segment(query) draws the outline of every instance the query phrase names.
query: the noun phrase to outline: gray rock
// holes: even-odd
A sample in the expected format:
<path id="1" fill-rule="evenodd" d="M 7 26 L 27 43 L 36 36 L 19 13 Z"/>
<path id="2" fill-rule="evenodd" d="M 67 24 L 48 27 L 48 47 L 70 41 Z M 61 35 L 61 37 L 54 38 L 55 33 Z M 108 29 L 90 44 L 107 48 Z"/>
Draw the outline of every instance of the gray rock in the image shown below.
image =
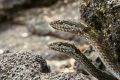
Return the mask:
<path id="1" fill-rule="evenodd" d="M 37 0 L 0 0 L 0 22 L 11 21 L 15 16 L 16 14 L 17 16 L 17 12 L 20 11 L 32 8 L 36 7 L 47 6 L 54 4 L 54 3 L 58 1 L 56 0 L 50 0 L 52 1 L 46 0 L 41 0 L 43 1 Z"/>
<path id="2" fill-rule="evenodd" d="M 36 54 L 33 54 L 28 52 L 24 52 L 22 53 L 4 53 L 0 55 L 0 80 L 24 80 L 28 79 L 29 80 L 36 76 L 38 76 L 42 73 L 48 73 L 50 72 L 50 68 L 48 67 L 46 62 L 43 58 Z"/>
<path id="3" fill-rule="evenodd" d="M 51 29 L 49 28 L 47 23 L 42 21 L 36 22 L 38 21 L 34 22 L 31 22 L 27 25 L 30 25 L 28 27 L 28 31 L 31 33 L 35 33 L 41 35 L 45 35 L 51 33 Z"/>
<path id="4" fill-rule="evenodd" d="M 89 77 L 82 74 L 83 73 L 78 73 L 72 72 L 74 73 L 50 73 L 42 75 L 41 76 L 41 80 L 94 80 L 90 78 L 90 75 Z M 93 79 L 96 80 L 98 79 Z M 44 76 L 44 77 L 43 78 L 43 76 Z"/>
<path id="5" fill-rule="evenodd" d="M 51 4 L 57 1 L 58 0 L 50 0 L 52 1 L 46 0 L 41 0 L 43 1 L 35 0 L 0 0 L 0 9 L 7 9 L 12 8 L 18 5 L 28 4 L 26 5 L 31 4 L 31 6 L 35 6 L 33 5 L 36 4 L 40 6 L 42 5 L 46 5 L 46 6 Z"/>
<path id="6" fill-rule="evenodd" d="M 26 52 L 16 52 L 18 53 L 6 52 L 6 51 L 2 54 L 0 54 L 0 80 L 91 80 L 91 77 L 87 75 L 85 75 L 81 73 L 72 72 L 70 73 L 55 72 L 53 73 L 54 72 L 48 73 L 50 72 L 50 68 L 48 67 L 46 62 L 42 57 L 37 54 Z"/>
<path id="7" fill-rule="evenodd" d="M 0 0 L 0 9 L 6 9 L 14 7 L 13 6 L 22 4 L 26 2 L 26 1 L 30 1 L 28 0 Z"/>

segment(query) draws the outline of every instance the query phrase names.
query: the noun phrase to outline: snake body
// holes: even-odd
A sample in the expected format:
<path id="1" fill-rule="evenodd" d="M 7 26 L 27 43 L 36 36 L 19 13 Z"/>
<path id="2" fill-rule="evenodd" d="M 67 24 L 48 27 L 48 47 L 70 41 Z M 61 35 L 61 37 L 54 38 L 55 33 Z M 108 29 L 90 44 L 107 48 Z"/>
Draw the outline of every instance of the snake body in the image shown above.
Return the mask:
<path id="1" fill-rule="evenodd" d="M 50 24 L 54 29 L 63 31 L 68 32 L 74 33 L 80 35 L 87 34 L 82 32 L 87 32 L 88 36 L 90 33 L 90 37 L 92 33 L 93 36 L 97 36 L 97 34 L 93 31 L 92 30 L 92 29 L 85 27 L 84 28 L 82 24 L 69 21 L 66 21 L 62 20 L 64 21 L 57 20 L 59 21 L 55 21 Z M 110 54 L 113 52 L 109 52 L 108 50 L 108 52 L 104 50 L 104 51 L 100 48 L 102 47 L 97 47 L 102 44 L 93 43 L 94 46 L 95 44 L 96 48 L 100 49 L 100 53 L 98 53 L 99 56 L 101 60 L 105 66 L 113 76 L 114 76 L 118 79 L 120 80 L 120 70 L 119 66 L 118 66 L 116 61 L 113 55 L 114 54 Z M 75 56 L 74 57 L 78 62 L 80 57 L 82 60 L 79 62 L 84 63 L 82 64 L 86 66 L 83 66 L 87 68 L 85 69 L 88 69 L 89 72 L 98 78 L 98 76 L 105 76 L 99 73 L 102 73 L 98 71 L 100 70 L 96 70 L 94 66 L 93 68 L 93 64 L 92 66 L 89 61 L 87 61 L 85 57 L 82 56 L 84 55 L 79 56 L 79 55 L 75 53 L 71 55 L 73 56 L 71 57 Z M 105 80 L 105 79 L 98 79 L 101 80 Z M 97 41 L 95 39 L 91 39 L 93 40 Z M 111 79 L 107 79 L 106 80 L 110 80 Z M 92 40 L 87 39 L 90 41 Z M 94 73 L 95 70 L 96 73 Z M 92 71 L 93 70 L 93 73 Z"/>
<path id="2" fill-rule="evenodd" d="M 68 55 L 72 57 L 77 61 L 84 67 L 86 71 L 95 77 L 100 80 L 118 80 L 116 78 L 101 71 L 97 69 L 96 68 L 87 58 L 87 57 L 80 52 L 79 49 L 76 48 L 75 45 L 67 43 L 68 42 L 53 42 L 55 43 L 50 43 L 49 46 L 50 48 L 56 51 L 62 52 L 67 54 Z"/>
<path id="3" fill-rule="evenodd" d="M 100 49 L 99 50 L 98 57 L 99 57 L 105 66 L 108 71 L 118 79 L 120 80 L 120 68 L 118 64 L 117 63 L 116 59 L 115 59 L 113 54 L 110 53 L 113 53 L 108 51 L 104 52 L 101 48 L 102 47 L 100 47 L 96 44 L 93 45 L 96 46 L 96 50 Z"/>

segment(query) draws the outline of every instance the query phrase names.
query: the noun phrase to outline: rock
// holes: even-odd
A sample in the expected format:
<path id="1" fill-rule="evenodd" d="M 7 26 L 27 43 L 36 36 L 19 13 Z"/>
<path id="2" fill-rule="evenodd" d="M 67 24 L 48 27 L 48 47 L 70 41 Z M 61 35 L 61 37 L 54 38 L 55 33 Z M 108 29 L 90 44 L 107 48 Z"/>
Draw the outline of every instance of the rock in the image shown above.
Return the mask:
<path id="1" fill-rule="evenodd" d="M 36 4 L 39 6 L 41 6 L 42 4 L 42 6 L 46 5 L 46 6 L 51 4 L 57 1 L 58 0 L 50 0 L 52 1 L 46 0 L 41 0 L 43 1 L 35 0 L 0 0 L 0 9 L 9 9 L 19 5 L 27 4 L 25 5 L 28 6 L 28 4 L 32 4 L 30 5 L 32 6 Z"/>
<path id="2" fill-rule="evenodd" d="M 37 22 L 39 21 L 34 21 L 33 23 L 33 21 L 27 25 L 30 25 L 28 27 L 28 31 L 33 34 L 46 35 L 50 33 L 51 33 L 51 29 L 49 28 L 47 23 L 42 21 Z"/>
<path id="3" fill-rule="evenodd" d="M 22 4 L 26 2 L 27 1 L 29 0 L 0 0 L 0 9 L 4 9 L 13 8 L 13 6 Z"/>
<path id="4" fill-rule="evenodd" d="M 46 62 L 43 58 L 36 54 L 34 54 L 27 52 L 22 52 L 20 53 L 5 53 L 0 55 L 0 80 L 5 80 L 3 79 L 8 80 L 16 80 L 14 79 L 19 80 L 24 80 L 29 78 L 29 80 L 36 76 L 40 75 L 42 73 L 48 73 L 50 72 L 50 68 L 48 67 Z"/>
<path id="5" fill-rule="evenodd" d="M 35 0 L 0 0 L 0 22 L 9 21 L 7 20 L 12 20 L 13 19 L 16 14 L 17 16 L 17 12 L 23 10 L 24 10 L 35 7 L 48 6 L 53 4 L 58 1 L 56 0 L 50 0 L 52 1 L 46 0 L 41 0 L 43 1 Z"/>
<path id="6" fill-rule="evenodd" d="M 47 66 L 47 63 L 41 56 L 37 55 L 35 59 L 35 61 L 37 61 L 40 65 L 41 63 L 41 71 L 42 73 L 46 73 L 50 72 L 50 67 Z"/>
<path id="7" fill-rule="evenodd" d="M 85 75 L 81 73 L 71 72 L 67 73 L 57 72 L 51 72 L 50 74 L 50 69 L 47 65 L 46 61 L 40 56 L 38 54 L 26 52 L 16 52 L 18 53 L 9 52 L 11 53 L 7 52 L 2 53 L 4 54 L 0 54 L 0 80 L 32 80 L 30 79 L 35 80 L 93 80 L 91 76 Z"/>
<path id="8" fill-rule="evenodd" d="M 74 73 L 52 73 L 41 75 L 41 80 L 98 80 L 96 79 L 91 79 L 89 75 L 89 77 L 83 74 L 79 73 L 78 73 L 72 72 Z"/>

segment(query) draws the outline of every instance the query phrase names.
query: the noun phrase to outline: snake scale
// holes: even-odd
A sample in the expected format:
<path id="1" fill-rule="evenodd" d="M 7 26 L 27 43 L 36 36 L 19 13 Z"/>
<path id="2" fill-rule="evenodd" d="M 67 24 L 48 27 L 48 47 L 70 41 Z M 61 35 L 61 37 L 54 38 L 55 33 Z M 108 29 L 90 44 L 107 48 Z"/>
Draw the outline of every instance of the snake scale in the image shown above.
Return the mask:
<path id="1" fill-rule="evenodd" d="M 61 52 L 63 52 L 72 57 L 82 65 L 88 73 L 89 73 L 100 80 L 118 80 L 116 78 L 101 71 L 97 69 L 96 68 L 86 57 L 87 56 L 85 56 L 79 51 L 80 50 L 76 48 L 75 45 L 67 43 L 68 42 L 53 42 L 55 43 L 50 43 L 49 46 L 51 49 Z"/>
<path id="2" fill-rule="evenodd" d="M 91 34 L 95 36 L 97 36 L 97 34 L 91 29 L 84 26 L 83 24 L 69 21 L 63 21 L 65 20 L 61 21 L 59 20 L 57 21 L 51 22 L 50 24 L 54 29 L 63 31 L 68 32 L 74 33 L 79 35 L 83 35 L 84 34 L 85 36 L 87 35 L 87 40 L 90 41 L 91 41 L 91 39 L 96 42 L 89 42 L 96 46 L 96 50 L 97 48 L 100 49 L 100 53 L 98 53 L 99 57 L 105 66 L 108 70 L 113 76 L 109 76 L 109 75 L 105 73 L 100 71 L 101 70 L 96 69 L 92 63 L 90 63 L 90 61 L 82 54 L 81 53 L 75 46 L 67 43 L 62 42 L 58 42 L 52 43 L 49 45 L 50 48 L 54 50 L 66 53 L 70 56 L 72 57 L 83 65 L 87 71 L 95 77 L 99 79 L 100 80 L 120 80 L 120 69 L 118 64 L 117 66 L 117 63 L 115 59 L 111 53 L 113 52 L 106 52 L 108 51 L 104 52 L 101 48 L 102 47 L 99 47 L 100 44 L 95 43 L 98 42 L 95 40 L 97 39 L 95 39 L 91 38 L 91 37 L 90 33 Z M 86 33 L 82 33 L 84 32 L 88 32 Z M 90 36 L 89 38 L 88 36 L 89 34 Z M 117 78 L 114 78 L 115 77 Z"/>

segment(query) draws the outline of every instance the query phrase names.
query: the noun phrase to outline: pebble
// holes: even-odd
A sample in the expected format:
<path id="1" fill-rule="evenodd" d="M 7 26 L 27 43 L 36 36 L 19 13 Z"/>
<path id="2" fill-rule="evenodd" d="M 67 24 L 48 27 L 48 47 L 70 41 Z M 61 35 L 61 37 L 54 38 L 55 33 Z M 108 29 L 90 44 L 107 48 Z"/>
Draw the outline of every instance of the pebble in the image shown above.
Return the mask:
<path id="1" fill-rule="evenodd" d="M 3 54 L 4 52 L 4 50 L 2 49 L 0 49 L 0 54 Z"/>
<path id="2" fill-rule="evenodd" d="M 30 35 L 26 32 L 24 33 L 23 33 L 20 35 L 24 38 L 28 37 Z"/>

